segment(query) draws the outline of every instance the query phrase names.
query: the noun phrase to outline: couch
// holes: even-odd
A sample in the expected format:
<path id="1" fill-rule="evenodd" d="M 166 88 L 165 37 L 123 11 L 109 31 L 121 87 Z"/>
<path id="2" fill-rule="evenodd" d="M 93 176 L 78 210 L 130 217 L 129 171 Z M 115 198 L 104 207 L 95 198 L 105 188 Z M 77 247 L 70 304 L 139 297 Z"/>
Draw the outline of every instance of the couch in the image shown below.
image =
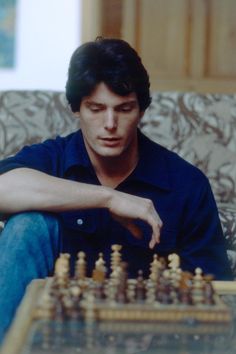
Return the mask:
<path id="1" fill-rule="evenodd" d="M 145 114 L 140 124 L 141 130 L 152 139 L 180 154 L 184 158 L 200 168 L 209 178 L 215 196 L 224 233 L 226 239 L 228 256 L 236 279 L 236 94 L 207 94 L 168 92 L 153 92 L 152 97 L 152 102 Z M 15 153 L 24 145 L 38 142 L 57 135 L 65 135 L 79 128 L 79 122 L 72 114 L 62 92 L 42 91 L 8 91 L 0 93 L 0 160 Z"/>

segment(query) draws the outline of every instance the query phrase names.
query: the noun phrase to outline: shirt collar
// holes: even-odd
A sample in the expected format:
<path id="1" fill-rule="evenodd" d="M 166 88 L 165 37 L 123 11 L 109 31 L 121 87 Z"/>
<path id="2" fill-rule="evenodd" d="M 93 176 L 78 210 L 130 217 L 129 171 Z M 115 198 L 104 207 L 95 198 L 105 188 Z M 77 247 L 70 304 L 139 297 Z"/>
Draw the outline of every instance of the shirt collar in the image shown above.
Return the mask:
<path id="1" fill-rule="evenodd" d="M 138 130 L 139 158 L 138 163 L 132 174 L 127 179 L 133 179 L 141 181 L 158 187 L 165 190 L 171 190 L 171 186 L 167 163 L 165 156 L 166 149 L 158 144 L 153 142 Z M 83 137 L 81 130 L 79 130 L 75 133 L 74 133 L 66 148 L 65 161 L 65 170 L 67 173 L 69 169 L 76 166 L 78 167 L 93 168 L 86 149 Z"/>
<path id="2" fill-rule="evenodd" d="M 139 160 L 137 165 L 130 178 L 144 182 L 148 184 L 151 184 L 165 190 L 171 190 L 171 183 L 168 168 L 166 156 L 166 149 L 160 145 L 152 141 L 139 131 L 138 132 L 139 156 Z"/>
<path id="3" fill-rule="evenodd" d="M 66 148 L 65 155 L 65 170 L 67 173 L 69 169 L 76 166 L 77 167 L 83 167 L 88 168 L 92 166 L 85 146 L 83 136 L 81 130 L 78 130 L 77 132 L 73 134 Z"/>

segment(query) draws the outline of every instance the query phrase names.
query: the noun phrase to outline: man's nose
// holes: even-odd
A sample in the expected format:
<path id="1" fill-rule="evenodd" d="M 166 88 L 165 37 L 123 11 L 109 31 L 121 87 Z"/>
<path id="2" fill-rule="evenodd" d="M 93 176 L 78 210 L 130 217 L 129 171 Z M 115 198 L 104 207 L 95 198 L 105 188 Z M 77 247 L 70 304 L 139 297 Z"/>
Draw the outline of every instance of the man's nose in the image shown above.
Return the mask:
<path id="1" fill-rule="evenodd" d="M 111 109 L 109 110 L 105 113 L 104 125 L 105 129 L 111 131 L 111 130 L 115 130 L 117 127 L 117 117 L 116 112 L 113 112 L 115 111 Z"/>

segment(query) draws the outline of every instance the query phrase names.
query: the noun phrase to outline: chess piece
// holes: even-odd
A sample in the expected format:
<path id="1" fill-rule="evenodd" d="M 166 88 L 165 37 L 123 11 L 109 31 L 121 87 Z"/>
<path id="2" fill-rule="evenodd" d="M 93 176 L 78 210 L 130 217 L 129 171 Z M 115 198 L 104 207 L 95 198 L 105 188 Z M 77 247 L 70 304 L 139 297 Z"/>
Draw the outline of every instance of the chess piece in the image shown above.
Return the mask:
<path id="1" fill-rule="evenodd" d="M 159 279 L 159 281 L 156 288 L 156 301 L 157 301 L 163 304 L 167 304 L 171 303 L 170 290 L 170 271 L 167 269 L 165 269 L 162 273 Z"/>
<path id="2" fill-rule="evenodd" d="M 143 275 L 143 271 L 141 270 L 138 271 L 138 276 L 136 280 L 135 297 L 137 302 L 144 301 L 146 297 L 146 289 L 144 280 Z"/>
<path id="3" fill-rule="evenodd" d="M 77 259 L 75 267 L 75 278 L 78 280 L 84 280 L 86 277 L 86 262 L 85 257 L 86 257 L 84 252 L 80 251 L 77 255 Z"/>
<path id="4" fill-rule="evenodd" d="M 153 262 L 150 265 L 150 272 L 149 279 L 153 281 L 155 283 L 157 282 L 159 275 L 161 271 L 162 265 L 160 261 L 159 262 L 157 254 L 154 254 L 153 258 Z"/>
<path id="5" fill-rule="evenodd" d="M 129 280 L 127 284 L 127 299 L 129 303 L 134 303 L 135 301 L 135 290 L 136 286 L 134 282 L 130 280 Z"/>
<path id="6" fill-rule="evenodd" d="M 198 267 L 198 268 L 195 269 L 195 274 L 193 278 L 192 292 L 191 293 L 193 304 L 197 306 L 203 304 L 204 302 L 204 283 L 202 273 L 202 269 Z"/>
<path id="7" fill-rule="evenodd" d="M 70 261 L 70 256 L 68 253 L 64 253 L 59 255 L 61 256 L 56 260 L 55 265 L 54 275 L 55 279 L 55 286 L 57 286 L 61 289 L 63 289 L 67 288 L 69 279 L 70 270 L 69 259 Z"/>
<path id="8" fill-rule="evenodd" d="M 208 305 L 214 305 L 215 303 L 214 294 L 214 290 L 212 285 L 212 281 L 214 277 L 211 275 L 205 275 L 204 278 L 204 283 L 205 281 L 204 288 L 204 303 Z"/>
<path id="9" fill-rule="evenodd" d="M 99 253 L 99 257 L 95 264 L 95 269 L 93 271 L 92 277 L 95 282 L 99 282 L 101 283 L 105 281 L 106 275 L 106 271 L 105 262 L 103 258 L 103 254 L 101 253 Z"/>
<path id="10" fill-rule="evenodd" d="M 83 307 L 85 311 L 85 314 L 84 314 L 86 322 L 90 323 L 95 321 L 95 309 L 94 311 L 95 304 L 95 299 L 93 291 L 88 291 L 86 295 L 86 297 L 83 301 Z"/>
<path id="11" fill-rule="evenodd" d="M 67 294 L 63 296 L 62 300 L 62 304 L 66 318 L 70 318 L 74 316 L 74 305 L 75 305 L 73 301 L 71 296 L 68 294 Z"/>
<path id="12" fill-rule="evenodd" d="M 51 319 L 55 317 L 56 305 L 56 304 L 52 295 L 46 291 L 44 292 L 43 293 L 40 302 L 37 312 L 37 316 L 40 318 L 47 319 Z"/>
<path id="13" fill-rule="evenodd" d="M 118 275 L 116 298 L 116 301 L 120 303 L 126 303 L 128 302 L 127 293 L 127 280 L 128 276 L 127 269 L 127 263 L 123 262 L 121 262 L 120 267 L 120 271 Z"/>
<path id="14" fill-rule="evenodd" d="M 168 262 L 169 260 L 168 266 L 170 269 L 175 271 L 178 267 L 179 269 L 180 264 L 180 260 L 178 255 L 174 253 L 170 254 L 168 257 Z"/>
<path id="15" fill-rule="evenodd" d="M 147 282 L 146 291 L 146 302 L 149 304 L 153 304 L 155 301 L 155 285 L 152 280 L 151 282 L 149 282 L 151 281 Z"/>
<path id="16" fill-rule="evenodd" d="M 119 268 L 121 261 L 121 254 L 120 252 L 122 248 L 122 246 L 117 244 L 115 244 L 111 246 L 112 251 L 111 256 L 111 268 L 112 272 L 111 273 L 111 278 L 113 274 L 116 270 L 118 266 Z"/>
<path id="17" fill-rule="evenodd" d="M 192 280 L 193 276 L 192 273 L 185 271 L 183 272 L 181 272 L 181 276 L 179 284 L 179 297 L 180 303 L 187 305 L 192 305 L 192 299 L 191 292 Z"/>
<path id="18" fill-rule="evenodd" d="M 106 298 L 109 303 L 113 304 L 117 301 L 115 301 L 116 297 L 117 289 L 116 283 L 115 285 L 112 279 L 110 279 L 107 283 L 105 287 L 105 292 Z"/>
<path id="19" fill-rule="evenodd" d="M 178 288 L 181 277 L 180 260 L 179 256 L 177 254 L 173 253 L 168 256 L 168 261 L 169 261 L 168 265 L 170 273 L 170 281 L 172 285 L 176 288 Z"/>

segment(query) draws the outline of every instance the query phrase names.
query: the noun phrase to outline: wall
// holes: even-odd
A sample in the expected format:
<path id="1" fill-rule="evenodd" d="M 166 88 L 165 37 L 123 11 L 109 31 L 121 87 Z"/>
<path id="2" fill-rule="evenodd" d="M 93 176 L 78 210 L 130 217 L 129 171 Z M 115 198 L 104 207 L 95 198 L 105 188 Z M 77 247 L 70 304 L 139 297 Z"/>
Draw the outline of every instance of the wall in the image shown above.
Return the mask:
<path id="1" fill-rule="evenodd" d="M 69 60 L 71 55 L 74 50 L 81 42 L 81 0 L 18 0 L 17 9 L 16 38 L 16 64 L 14 69 L 0 69 L 0 90 L 11 89 L 41 89 L 64 90 Z"/>
<path id="2" fill-rule="evenodd" d="M 151 81 L 151 89 L 160 91 L 183 91 L 236 93 L 236 67 L 235 63 L 236 53 L 236 23 L 235 19 L 236 9 L 236 0 L 126 0 L 84 0 L 92 6 L 95 2 L 97 6 L 97 12 L 91 19 L 88 5 L 83 13 L 86 23 L 83 27 L 86 32 L 90 28 L 89 37 L 94 37 L 98 34 L 105 36 L 114 35 L 127 40 L 139 53 L 145 66 L 149 73 Z M 107 21 L 107 13 L 109 13 L 109 21 Z M 112 7 L 117 11 L 111 11 Z M 90 26 L 87 25 L 90 20 Z M 111 32 L 111 23 L 113 24 Z"/>

